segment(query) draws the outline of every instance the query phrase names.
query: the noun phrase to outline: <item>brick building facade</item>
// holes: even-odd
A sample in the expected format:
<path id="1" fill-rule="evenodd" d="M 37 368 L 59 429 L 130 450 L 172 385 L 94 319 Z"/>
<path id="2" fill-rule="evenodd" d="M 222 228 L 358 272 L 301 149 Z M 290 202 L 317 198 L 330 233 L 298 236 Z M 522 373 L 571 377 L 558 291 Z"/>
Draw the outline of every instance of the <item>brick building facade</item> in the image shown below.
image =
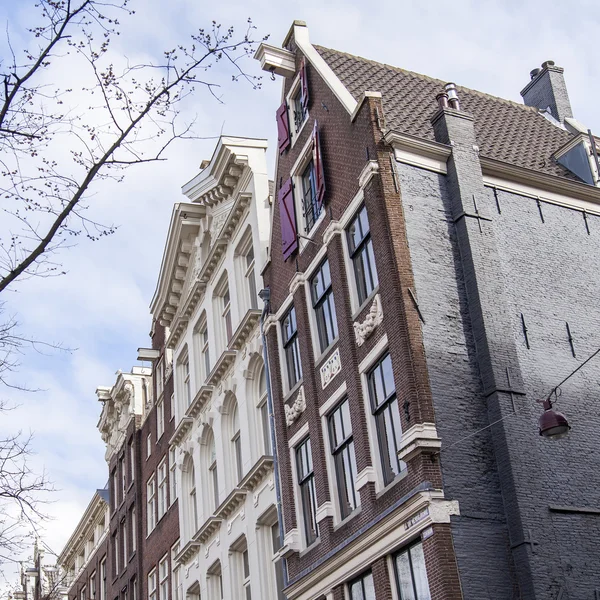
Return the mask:
<path id="1" fill-rule="evenodd" d="M 284 76 L 284 102 L 277 112 L 279 145 L 270 258 L 263 275 L 270 290 L 270 313 L 266 321 L 280 469 L 289 599 L 367 599 L 594 598 L 597 560 L 588 540 L 599 527 L 593 459 L 595 419 L 588 406 L 595 401 L 588 382 L 600 372 L 597 363 L 564 387 L 560 404 L 574 427 L 570 437 L 554 445 L 537 434 L 542 399 L 600 345 L 594 334 L 600 313 L 594 301 L 600 283 L 594 263 L 600 212 L 596 142 L 572 117 L 561 70 L 549 61 L 536 71 L 523 92 L 525 106 L 310 44 L 306 25 L 296 21 L 281 48 L 263 45 L 256 54 L 266 71 Z"/>

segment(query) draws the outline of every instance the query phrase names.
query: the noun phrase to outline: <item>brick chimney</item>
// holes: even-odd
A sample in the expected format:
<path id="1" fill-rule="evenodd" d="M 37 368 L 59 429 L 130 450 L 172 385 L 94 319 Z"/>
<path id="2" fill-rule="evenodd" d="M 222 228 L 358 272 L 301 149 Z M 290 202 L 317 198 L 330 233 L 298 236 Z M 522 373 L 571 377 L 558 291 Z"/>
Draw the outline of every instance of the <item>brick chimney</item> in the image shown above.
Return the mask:
<path id="1" fill-rule="evenodd" d="M 541 68 L 534 69 L 530 74 L 532 79 L 526 87 L 520 92 L 525 104 L 542 110 L 549 109 L 552 117 L 564 124 L 565 118 L 573 117 L 572 111 L 564 78 L 564 69 L 556 66 L 553 61 L 547 61 L 543 63 Z"/>

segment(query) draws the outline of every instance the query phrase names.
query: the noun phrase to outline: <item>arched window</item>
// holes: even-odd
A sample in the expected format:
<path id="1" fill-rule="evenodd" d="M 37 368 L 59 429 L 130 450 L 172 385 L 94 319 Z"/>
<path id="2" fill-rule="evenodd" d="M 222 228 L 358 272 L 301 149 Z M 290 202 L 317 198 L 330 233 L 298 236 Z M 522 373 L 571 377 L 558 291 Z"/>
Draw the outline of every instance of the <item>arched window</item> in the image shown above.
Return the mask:
<path id="1" fill-rule="evenodd" d="M 270 427 L 268 409 L 267 394 L 266 371 L 263 365 L 260 371 L 260 374 L 258 378 L 257 399 L 258 420 L 260 424 L 260 438 L 262 441 L 262 453 L 269 456 L 272 452 L 271 444 Z"/>
<path id="2" fill-rule="evenodd" d="M 196 488 L 195 470 L 192 457 L 188 455 L 185 460 L 184 465 L 185 479 L 185 491 L 187 499 L 187 510 L 189 521 L 191 528 L 190 537 L 194 535 L 198 529 L 198 514 Z"/>
<path id="3" fill-rule="evenodd" d="M 213 432 L 211 430 L 207 442 L 207 464 L 208 476 L 209 498 L 213 505 L 213 511 L 219 506 L 219 490 L 218 481 L 217 462 L 215 441 Z"/>
<path id="4" fill-rule="evenodd" d="M 243 478 L 243 467 L 241 441 L 240 430 L 239 414 L 237 401 L 233 400 L 231 407 L 230 432 L 231 434 L 231 453 L 234 469 L 233 471 L 237 478 L 235 482 L 236 484 Z"/>

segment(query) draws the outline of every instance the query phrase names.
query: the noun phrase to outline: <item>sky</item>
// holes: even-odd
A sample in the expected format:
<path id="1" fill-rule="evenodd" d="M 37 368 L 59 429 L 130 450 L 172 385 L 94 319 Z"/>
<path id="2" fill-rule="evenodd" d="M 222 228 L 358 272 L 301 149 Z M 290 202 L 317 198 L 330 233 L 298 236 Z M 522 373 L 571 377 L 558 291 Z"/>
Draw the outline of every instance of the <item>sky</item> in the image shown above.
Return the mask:
<path id="1" fill-rule="evenodd" d="M 91 217 L 118 226 L 115 234 L 94 243 L 84 239 L 59 255 L 66 276 L 20 282 L 4 295 L 8 312 L 19 318 L 23 332 L 76 350 L 70 353 L 24 354 L 18 380 L 42 391 L 24 394 L 0 389 L 0 396 L 20 405 L 0 418 L 0 433 L 21 430 L 34 433 L 32 467 L 45 471 L 57 489 L 45 510 L 53 517 L 45 526 L 45 542 L 58 554 L 70 535 L 96 489 L 103 486 L 108 476 L 104 455 L 105 447 L 96 428 L 101 406 L 95 395 L 97 386 L 114 384 L 117 369 L 127 371 L 136 364 L 137 348 L 149 346 L 150 317 L 149 305 L 154 291 L 173 203 L 183 200 L 180 187 L 197 174 L 201 161 L 211 156 L 216 139 L 184 140 L 170 148 L 167 162 L 129 168 L 122 183 L 109 182 L 95 186 L 89 203 Z M 140 59 L 185 42 L 198 27 L 208 26 L 213 19 L 242 30 L 248 17 L 252 18 L 259 36 L 270 34 L 269 44 L 280 45 L 295 18 L 307 21 L 311 42 L 418 72 L 520 102 L 519 91 L 528 83 L 530 71 L 548 59 L 563 67 L 575 118 L 599 134 L 600 126 L 598 108 L 600 64 L 597 60 L 597 33 L 600 29 L 600 4 L 595 0 L 574 0 L 566 4 L 535 0 L 490 0 L 342 2 L 314 0 L 275 3 L 264 0 L 201 2 L 189 0 L 130 0 L 136 15 L 122 19 L 122 34 L 113 45 L 116 58 Z M 223 84 L 219 92 L 222 104 L 204 92 L 197 94 L 185 111 L 196 115 L 196 134 L 210 139 L 221 134 L 269 139 L 268 164 L 273 173 L 276 141 L 275 111 L 280 103 L 281 80 L 272 81 L 265 73 L 260 91 L 215 72 L 214 76 Z M 7 22 L 14 39 L 25 38 L 34 0 L 0 0 L 0 18 L 3 32 Z M 245 68 L 253 74 L 261 75 L 258 62 L 249 59 Z M 7 565 L 2 576 L 14 581 L 15 566 Z M 61 70 L 56 83 L 67 81 L 71 73 Z"/>

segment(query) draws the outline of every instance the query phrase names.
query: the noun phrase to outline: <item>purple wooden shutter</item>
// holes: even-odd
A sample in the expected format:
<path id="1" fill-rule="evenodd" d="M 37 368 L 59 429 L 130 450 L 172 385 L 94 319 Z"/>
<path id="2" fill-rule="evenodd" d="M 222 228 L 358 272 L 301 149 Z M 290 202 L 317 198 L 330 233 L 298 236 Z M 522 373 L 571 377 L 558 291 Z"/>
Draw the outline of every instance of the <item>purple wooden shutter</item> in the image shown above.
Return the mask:
<path id="1" fill-rule="evenodd" d="M 316 196 L 317 204 L 320 210 L 323 204 L 325 192 L 325 183 L 322 158 L 320 143 L 320 139 L 317 120 L 315 120 L 313 132 L 313 156 L 315 172 L 316 188 Z"/>
<path id="2" fill-rule="evenodd" d="M 283 255 L 285 260 L 297 249 L 298 245 L 296 222 L 295 207 L 293 194 L 292 179 L 290 178 L 281 186 L 278 196 L 278 201 L 279 205 Z"/>
<path id="3" fill-rule="evenodd" d="M 280 155 L 290 144 L 290 142 L 288 112 L 286 103 L 284 102 L 279 108 L 276 113 L 278 132 L 278 142 Z"/>
<path id="4" fill-rule="evenodd" d="M 301 92 L 302 100 L 302 107 L 305 112 L 308 108 L 309 97 L 307 79 L 305 59 L 303 58 L 300 69 Z"/>

